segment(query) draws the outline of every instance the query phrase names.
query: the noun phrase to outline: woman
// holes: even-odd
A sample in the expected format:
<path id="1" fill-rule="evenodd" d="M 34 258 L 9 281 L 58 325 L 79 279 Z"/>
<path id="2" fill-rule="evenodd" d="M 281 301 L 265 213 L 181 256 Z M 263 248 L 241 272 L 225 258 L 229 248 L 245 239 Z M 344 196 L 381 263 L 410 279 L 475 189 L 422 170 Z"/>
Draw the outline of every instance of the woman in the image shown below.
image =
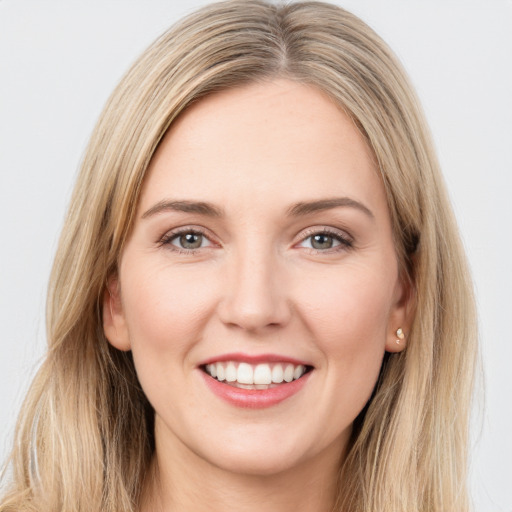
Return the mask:
<path id="1" fill-rule="evenodd" d="M 129 71 L 112 96 L 90 141 L 54 265 L 48 303 L 49 352 L 22 409 L 13 457 L 13 482 L 0 510 L 192 510 L 213 509 L 439 511 L 468 509 L 465 484 L 467 427 L 476 341 L 472 296 L 463 253 L 421 112 L 405 75 L 383 42 L 358 19 L 333 5 L 311 2 L 278 7 L 255 1 L 218 3 L 202 9 L 162 36 Z"/>

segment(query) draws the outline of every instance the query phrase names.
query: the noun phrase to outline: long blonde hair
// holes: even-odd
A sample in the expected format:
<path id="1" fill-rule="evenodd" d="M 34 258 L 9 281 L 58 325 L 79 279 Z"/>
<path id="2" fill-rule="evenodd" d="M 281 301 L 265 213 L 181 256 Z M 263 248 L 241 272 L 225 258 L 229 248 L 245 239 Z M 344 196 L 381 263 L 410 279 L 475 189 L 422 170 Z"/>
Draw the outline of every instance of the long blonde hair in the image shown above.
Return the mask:
<path id="1" fill-rule="evenodd" d="M 160 37 L 134 64 L 111 96 L 92 136 L 74 192 L 51 275 L 47 311 L 48 352 L 26 398 L 19 418 L 11 460 L 10 483 L 0 503 L 0 511 L 120 512 L 136 510 L 145 476 L 154 450 L 152 410 L 139 385 L 130 354 L 119 352 L 108 344 L 102 329 L 101 306 L 108 277 L 113 274 L 129 233 L 147 167 L 160 140 L 180 113 L 194 102 L 213 92 L 247 83 L 284 77 L 317 87 L 332 98 L 351 117 L 372 148 L 385 186 L 401 270 L 410 279 L 415 293 L 416 312 L 405 352 L 385 356 L 379 381 L 370 401 L 357 419 L 348 455 L 339 474 L 339 489 L 335 510 L 347 512 L 461 512 L 468 509 L 466 482 L 468 423 L 476 349 L 475 311 L 467 265 L 423 115 L 403 69 L 383 41 L 357 17 L 334 5 L 309 1 L 276 6 L 259 0 L 234 0 L 210 5 L 191 15 Z"/>

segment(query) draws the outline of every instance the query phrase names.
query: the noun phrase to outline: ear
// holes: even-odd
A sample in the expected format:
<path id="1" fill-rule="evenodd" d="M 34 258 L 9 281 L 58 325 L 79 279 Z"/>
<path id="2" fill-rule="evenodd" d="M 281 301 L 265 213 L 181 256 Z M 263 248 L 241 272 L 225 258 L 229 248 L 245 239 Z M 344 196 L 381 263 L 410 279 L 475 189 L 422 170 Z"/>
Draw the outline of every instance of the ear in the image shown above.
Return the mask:
<path id="1" fill-rule="evenodd" d="M 385 351 L 392 353 L 402 352 L 406 348 L 408 341 L 408 337 L 414 316 L 416 301 L 416 295 L 413 283 L 407 276 L 399 276 L 394 293 L 394 303 L 390 313 L 386 336 Z"/>
<path id="2" fill-rule="evenodd" d="M 103 296 L 103 327 L 105 335 L 112 346 L 122 351 L 127 351 L 131 349 L 131 345 L 129 337 L 120 294 L 119 280 L 117 276 L 112 276 L 108 281 Z"/>

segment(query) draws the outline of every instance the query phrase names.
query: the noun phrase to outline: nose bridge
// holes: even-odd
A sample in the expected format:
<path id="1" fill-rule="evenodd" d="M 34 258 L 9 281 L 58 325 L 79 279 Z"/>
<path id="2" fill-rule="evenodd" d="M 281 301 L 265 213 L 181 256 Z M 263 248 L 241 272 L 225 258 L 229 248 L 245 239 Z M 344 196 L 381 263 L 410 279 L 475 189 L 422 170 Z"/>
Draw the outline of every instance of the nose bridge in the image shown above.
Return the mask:
<path id="1" fill-rule="evenodd" d="M 279 258 L 268 239 L 264 244 L 260 237 L 254 237 L 260 240 L 250 239 L 235 248 L 229 260 L 225 290 L 220 308 L 223 322 L 230 325 L 235 325 L 245 330 L 254 331 L 267 327 L 282 325 L 287 321 L 289 314 L 286 293 L 279 275 L 280 271 Z"/>

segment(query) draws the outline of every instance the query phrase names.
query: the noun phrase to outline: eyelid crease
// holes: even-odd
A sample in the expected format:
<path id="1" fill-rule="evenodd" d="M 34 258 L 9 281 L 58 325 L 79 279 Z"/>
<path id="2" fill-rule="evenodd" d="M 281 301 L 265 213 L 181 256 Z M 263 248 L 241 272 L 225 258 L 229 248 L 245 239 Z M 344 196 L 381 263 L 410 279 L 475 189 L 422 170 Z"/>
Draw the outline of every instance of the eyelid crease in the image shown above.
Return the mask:
<path id="1" fill-rule="evenodd" d="M 301 231 L 297 237 L 300 237 L 301 240 L 317 234 L 325 234 L 333 236 L 338 237 L 347 242 L 353 243 L 354 239 L 349 233 L 344 230 L 336 228 L 325 226 L 315 226 L 313 227 L 307 228 Z"/>

